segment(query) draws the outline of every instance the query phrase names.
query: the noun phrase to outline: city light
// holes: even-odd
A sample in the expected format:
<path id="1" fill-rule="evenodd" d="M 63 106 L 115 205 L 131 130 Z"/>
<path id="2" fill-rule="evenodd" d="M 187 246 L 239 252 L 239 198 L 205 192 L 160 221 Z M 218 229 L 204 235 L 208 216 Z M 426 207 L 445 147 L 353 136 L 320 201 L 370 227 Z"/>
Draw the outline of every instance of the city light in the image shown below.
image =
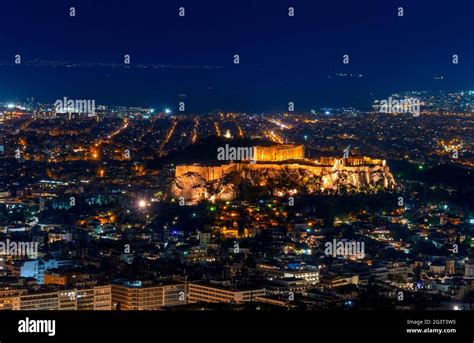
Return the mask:
<path id="1" fill-rule="evenodd" d="M 2 100 L 0 106 L 0 316 L 31 320 L 35 331 L 20 329 L 16 320 L 2 321 L 2 333 L 39 334 L 46 338 L 48 324 L 57 328 L 57 336 L 77 333 L 101 336 L 192 335 L 186 324 L 213 336 L 242 336 L 249 328 L 262 337 L 271 324 L 279 326 L 269 334 L 291 337 L 329 333 L 348 337 L 389 335 L 419 339 L 437 336 L 454 341 L 453 331 L 469 336 L 465 321 L 474 309 L 474 144 L 474 91 L 465 86 L 472 83 L 472 0 L 447 1 L 378 1 L 376 6 L 348 1 L 245 1 L 217 6 L 204 0 L 169 6 L 160 1 L 116 5 L 110 10 L 104 4 L 55 6 L 37 0 L 33 6 L 4 6 L 2 45 L 8 48 L 0 59 Z M 202 310 L 209 313 L 192 318 L 187 313 Z"/>

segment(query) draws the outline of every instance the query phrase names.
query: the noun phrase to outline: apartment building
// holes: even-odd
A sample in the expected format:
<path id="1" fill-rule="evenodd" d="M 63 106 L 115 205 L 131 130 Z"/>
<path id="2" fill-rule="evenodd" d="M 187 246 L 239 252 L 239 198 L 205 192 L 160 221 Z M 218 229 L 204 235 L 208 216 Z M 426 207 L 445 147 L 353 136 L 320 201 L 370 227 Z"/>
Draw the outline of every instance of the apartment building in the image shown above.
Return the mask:
<path id="1" fill-rule="evenodd" d="M 144 283 L 140 281 L 132 281 L 134 282 L 116 280 L 112 285 L 112 300 L 115 307 L 121 310 L 158 310 L 164 307 L 183 305 L 187 303 L 186 290 L 186 285 L 178 283 L 162 284 L 156 284 Z"/>
<path id="2" fill-rule="evenodd" d="M 40 292 L 28 293 L 24 290 L 21 294 L 12 295 L 8 297 L 4 295 L 4 308 L 1 307 L 2 299 L 0 293 L 0 309 L 23 310 L 33 311 L 34 310 L 112 310 L 112 300 L 111 285 L 105 286 L 98 286 L 91 288 L 63 290 L 44 291 Z"/>
<path id="3" fill-rule="evenodd" d="M 3 288 L 5 289 L 0 289 L 0 310 L 12 310 L 13 308 L 13 299 L 22 295 L 26 294 L 26 289 L 17 289 Z"/>
<path id="4" fill-rule="evenodd" d="M 188 299 L 189 303 L 206 302 L 215 303 L 219 302 L 232 303 L 239 303 L 253 301 L 258 297 L 265 296 L 267 290 L 263 289 L 255 289 L 235 290 L 229 289 L 219 285 L 199 283 L 188 283 Z"/>

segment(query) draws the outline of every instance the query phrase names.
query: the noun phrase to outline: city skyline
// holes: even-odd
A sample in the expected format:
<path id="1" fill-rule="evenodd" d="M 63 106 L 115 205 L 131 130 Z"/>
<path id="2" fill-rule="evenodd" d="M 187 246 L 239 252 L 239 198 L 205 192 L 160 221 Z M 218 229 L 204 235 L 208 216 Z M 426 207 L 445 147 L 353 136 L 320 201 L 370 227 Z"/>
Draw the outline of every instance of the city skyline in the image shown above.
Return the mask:
<path id="1" fill-rule="evenodd" d="M 130 2 L 106 0 L 61 1 L 3 0 L 0 9 L 0 161 L 0 338 L 13 336 L 37 338 L 184 336 L 304 336 L 441 337 L 472 337 L 474 305 L 474 59 L 474 0 L 331 0 L 245 0 L 237 1 L 199 0 L 137 0 Z"/>

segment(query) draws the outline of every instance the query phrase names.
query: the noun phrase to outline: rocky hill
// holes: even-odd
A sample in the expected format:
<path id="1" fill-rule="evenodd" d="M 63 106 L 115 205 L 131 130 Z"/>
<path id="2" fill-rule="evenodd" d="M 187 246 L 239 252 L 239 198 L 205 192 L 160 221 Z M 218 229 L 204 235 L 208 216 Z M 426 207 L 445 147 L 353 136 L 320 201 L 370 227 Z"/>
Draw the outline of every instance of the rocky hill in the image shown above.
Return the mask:
<path id="1" fill-rule="evenodd" d="M 236 163 L 229 163 L 219 167 L 198 165 L 186 166 L 177 173 L 175 178 L 171 181 L 167 194 L 167 198 L 178 198 L 182 197 L 188 202 L 197 202 L 204 199 L 217 200 L 229 200 L 238 198 L 249 192 L 258 195 L 288 196 L 299 193 L 309 194 L 374 193 L 383 190 L 390 190 L 396 188 L 396 183 L 389 169 L 385 164 L 373 165 L 348 166 L 341 164 L 330 166 L 309 165 L 297 163 L 262 164 Z"/>

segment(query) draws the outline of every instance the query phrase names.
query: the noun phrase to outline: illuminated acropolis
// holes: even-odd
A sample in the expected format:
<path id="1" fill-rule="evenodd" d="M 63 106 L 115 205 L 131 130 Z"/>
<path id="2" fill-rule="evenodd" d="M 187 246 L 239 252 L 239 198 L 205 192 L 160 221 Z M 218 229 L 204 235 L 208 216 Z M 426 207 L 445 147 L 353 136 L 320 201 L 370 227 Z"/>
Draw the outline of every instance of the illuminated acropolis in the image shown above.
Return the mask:
<path id="1" fill-rule="evenodd" d="M 385 160 L 375 159 L 368 157 L 321 157 L 316 160 L 311 160 L 304 157 L 304 145 L 278 145 L 269 147 L 256 146 L 256 164 L 249 161 L 230 162 L 217 165 L 206 165 L 202 164 L 180 165 L 176 166 L 175 179 L 172 183 L 169 192 L 170 197 L 182 197 L 190 201 L 197 201 L 210 198 L 230 200 L 236 196 L 236 192 L 225 187 L 216 185 L 222 183 L 224 177 L 230 174 L 239 175 L 243 178 L 249 178 L 253 181 L 260 180 L 258 184 L 267 184 L 272 188 L 272 179 L 265 178 L 295 178 L 302 186 L 307 188 L 310 193 L 327 192 L 336 192 L 342 187 L 348 187 L 358 192 L 372 190 L 379 188 L 392 190 L 395 186 L 395 182 Z M 217 194 L 210 194 L 208 189 L 211 184 L 219 189 Z M 279 194 L 286 194 L 291 190 L 281 190 L 273 187 L 273 191 Z"/>
<path id="2" fill-rule="evenodd" d="M 284 145 L 278 145 L 267 147 L 260 146 L 256 146 L 256 160 L 259 161 L 274 161 L 272 162 L 291 160 L 304 160 L 304 145 L 292 145 L 286 144 Z"/>

